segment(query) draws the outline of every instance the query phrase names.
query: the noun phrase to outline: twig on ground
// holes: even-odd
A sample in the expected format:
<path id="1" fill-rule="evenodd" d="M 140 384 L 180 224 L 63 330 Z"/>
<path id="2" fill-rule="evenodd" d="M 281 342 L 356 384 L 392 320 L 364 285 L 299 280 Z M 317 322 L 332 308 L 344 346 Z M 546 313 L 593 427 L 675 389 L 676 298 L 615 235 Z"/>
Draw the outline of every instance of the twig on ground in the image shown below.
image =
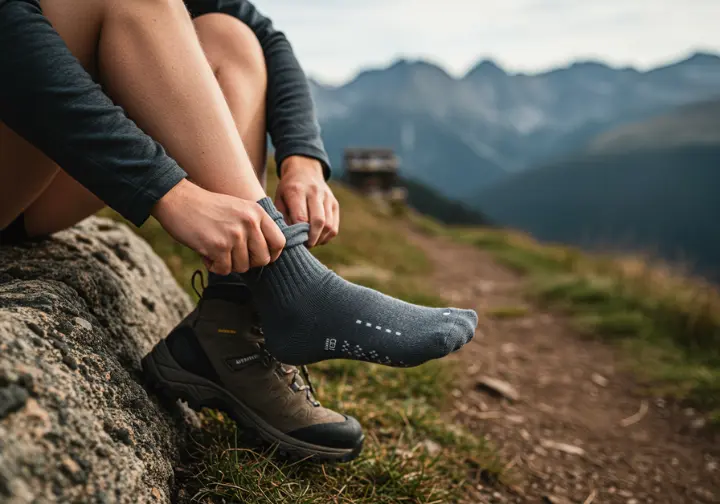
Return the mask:
<path id="1" fill-rule="evenodd" d="M 648 402 L 644 398 L 641 402 L 639 410 L 636 414 L 624 419 L 620 423 L 620 425 L 625 428 L 635 424 L 642 420 L 647 413 L 649 408 L 648 407 Z"/>
<path id="2" fill-rule="evenodd" d="M 592 491 L 586 499 L 583 504 L 591 504 L 594 500 L 597 495 L 597 491 L 598 490 L 594 489 Z"/>

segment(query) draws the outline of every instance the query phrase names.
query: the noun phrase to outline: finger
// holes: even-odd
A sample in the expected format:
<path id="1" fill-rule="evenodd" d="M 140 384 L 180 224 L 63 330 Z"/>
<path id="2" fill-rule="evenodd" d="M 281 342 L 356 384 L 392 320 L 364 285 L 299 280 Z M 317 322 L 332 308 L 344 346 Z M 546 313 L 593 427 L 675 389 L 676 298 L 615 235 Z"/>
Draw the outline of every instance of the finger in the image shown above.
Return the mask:
<path id="1" fill-rule="evenodd" d="M 325 223 L 319 240 L 319 244 L 323 245 L 329 242 L 335 235 L 333 232 L 334 217 L 333 214 L 333 202 L 334 198 L 331 196 L 325 197 L 324 203 Z"/>
<path id="2" fill-rule="evenodd" d="M 333 204 L 333 212 L 334 220 L 333 227 L 335 236 L 337 236 L 339 233 L 341 218 L 340 206 L 336 199 Z"/>
<path id="3" fill-rule="evenodd" d="M 216 255 L 210 256 L 210 267 L 208 268 L 210 272 L 223 276 L 229 275 L 232 271 L 232 259 L 231 254 L 229 250 L 214 254 Z"/>
<path id="4" fill-rule="evenodd" d="M 309 218 L 308 211 L 306 194 L 304 191 L 290 187 L 283 193 L 283 199 L 290 217 L 290 224 L 294 224 L 302 222 L 309 222 Z"/>
<path id="5" fill-rule="evenodd" d="M 308 243 L 308 247 L 312 247 L 316 246 L 324 228 L 326 220 L 325 215 L 325 210 L 322 201 L 317 197 L 310 197 L 307 201 L 307 205 L 309 214 L 310 228 Z"/>
<path id="6" fill-rule="evenodd" d="M 249 256 L 250 267 L 253 268 L 265 266 L 270 263 L 271 257 L 266 239 L 261 231 L 260 227 L 253 227 L 249 234 L 247 244 L 247 249 Z"/>
<path id="7" fill-rule="evenodd" d="M 292 223 L 291 220 L 290 215 L 284 201 L 281 197 L 277 197 L 275 201 L 275 205 L 277 209 L 283 216 L 286 222 L 291 223 Z"/>
<path id="8" fill-rule="evenodd" d="M 267 244 L 268 249 L 271 257 L 271 262 L 277 260 L 285 246 L 286 240 L 284 235 L 278 226 L 267 214 L 261 221 L 261 231 Z"/>
<path id="9" fill-rule="evenodd" d="M 250 268 L 247 241 L 244 235 L 238 235 L 233 243 L 232 254 L 232 271 L 240 273 L 244 273 Z"/>

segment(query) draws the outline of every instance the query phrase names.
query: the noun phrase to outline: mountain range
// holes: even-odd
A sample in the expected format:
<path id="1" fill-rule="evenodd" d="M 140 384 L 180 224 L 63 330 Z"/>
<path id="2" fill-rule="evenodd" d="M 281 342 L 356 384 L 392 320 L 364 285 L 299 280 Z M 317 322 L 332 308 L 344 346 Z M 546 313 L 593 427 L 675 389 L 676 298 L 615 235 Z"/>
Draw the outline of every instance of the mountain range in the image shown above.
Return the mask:
<path id="1" fill-rule="evenodd" d="M 326 145 L 338 173 L 342 172 L 342 149 L 351 146 L 386 146 L 394 148 L 402 158 L 402 177 L 427 185 L 445 197 L 474 204 L 476 196 L 485 189 L 505 181 L 515 174 L 569 154 L 583 147 L 599 135 L 620 125 L 649 118 L 679 106 L 720 96 L 720 56 L 697 52 L 686 59 L 646 71 L 629 68 L 614 68 L 599 62 L 587 61 L 533 75 L 508 73 L 491 61 L 482 61 L 461 78 L 454 78 L 438 66 L 422 61 L 401 60 L 386 68 L 365 71 L 343 86 L 332 87 L 310 82 Z"/>
<path id="2" fill-rule="evenodd" d="M 593 139 L 584 149 L 570 156 L 513 176 L 494 186 L 481 191 L 472 198 L 475 207 L 481 207 L 489 218 L 503 225 L 528 231 L 540 239 L 568 243 L 605 251 L 640 251 L 682 265 L 696 273 L 720 281 L 720 121 L 720 99 L 683 107 L 650 119 L 618 127 Z"/>

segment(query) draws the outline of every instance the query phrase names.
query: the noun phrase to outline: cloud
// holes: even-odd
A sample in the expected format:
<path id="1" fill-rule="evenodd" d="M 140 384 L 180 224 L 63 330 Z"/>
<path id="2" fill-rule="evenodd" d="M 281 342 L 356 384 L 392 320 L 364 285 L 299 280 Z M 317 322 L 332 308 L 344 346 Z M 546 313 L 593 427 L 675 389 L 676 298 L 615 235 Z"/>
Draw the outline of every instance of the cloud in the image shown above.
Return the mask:
<path id="1" fill-rule="evenodd" d="M 562 0 L 438 0 L 367 0 L 362 2 L 345 0 L 256 0 L 258 8 L 273 19 L 277 27 L 285 31 L 308 73 L 326 82 L 342 82 L 362 68 L 385 65 L 398 57 L 425 58 L 440 64 L 457 76 L 482 58 L 491 58 L 512 71 L 539 71 L 580 59 L 601 59 L 617 66 L 631 65 L 645 68 L 666 62 L 698 49 L 720 51 L 720 31 L 716 27 L 720 14 L 720 0 L 610 0 L 598 1 Z"/>

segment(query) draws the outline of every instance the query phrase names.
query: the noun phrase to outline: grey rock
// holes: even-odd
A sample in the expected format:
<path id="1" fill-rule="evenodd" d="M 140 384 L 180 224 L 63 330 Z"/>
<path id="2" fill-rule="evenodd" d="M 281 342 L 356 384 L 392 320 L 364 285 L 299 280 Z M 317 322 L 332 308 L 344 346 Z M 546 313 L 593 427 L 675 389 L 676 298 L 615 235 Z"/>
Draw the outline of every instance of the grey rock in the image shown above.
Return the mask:
<path id="1" fill-rule="evenodd" d="M 138 383 L 140 359 L 192 308 L 191 302 L 150 247 L 125 227 L 109 220 L 90 218 L 74 228 L 40 242 L 0 248 L 0 434 L 0 501 L 21 504 L 33 502 L 100 502 L 115 503 L 168 502 L 173 492 L 173 470 L 191 427 L 185 414 L 168 410 Z"/>
<path id="2" fill-rule="evenodd" d="M 28 394 L 26 390 L 18 385 L 13 384 L 0 390 L 0 419 L 18 410 L 24 406 L 28 398 Z"/>

